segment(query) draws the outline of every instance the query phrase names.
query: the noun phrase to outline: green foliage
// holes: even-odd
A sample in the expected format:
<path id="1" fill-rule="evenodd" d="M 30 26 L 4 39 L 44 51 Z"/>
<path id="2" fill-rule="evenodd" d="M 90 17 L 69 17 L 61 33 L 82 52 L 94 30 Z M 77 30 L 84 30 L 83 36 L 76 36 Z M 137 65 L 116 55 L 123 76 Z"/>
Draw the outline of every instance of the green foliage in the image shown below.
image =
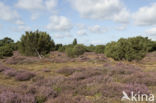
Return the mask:
<path id="1" fill-rule="evenodd" d="M 95 51 L 97 54 L 104 53 L 105 46 L 103 45 L 98 45 L 95 47 Z"/>
<path id="2" fill-rule="evenodd" d="M 69 57 L 74 57 L 73 48 L 71 47 L 67 47 L 65 50 L 66 55 Z"/>
<path id="3" fill-rule="evenodd" d="M 7 37 L 1 40 L 0 41 L 0 46 L 8 45 L 9 44 L 13 44 L 15 42 L 10 38 Z"/>
<path id="4" fill-rule="evenodd" d="M 14 41 L 10 38 L 7 37 L 1 40 L 0 41 L 0 58 L 12 56 L 13 54 L 14 49 L 15 51 L 15 45 Z"/>
<path id="5" fill-rule="evenodd" d="M 46 98 L 42 96 L 36 96 L 36 103 L 44 103 L 46 100 Z"/>
<path id="6" fill-rule="evenodd" d="M 25 35 L 22 36 L 21 39 L 19 47 L 19 51 L 25 55 L 30 56 L 44 55 L 49 53 L 51 50 L 55 50 L 55 46 L 54 42 L 49 35 L 50 34 L 45 33 L 47 32 L 43 32 L 36 30 L 38 31 L 32 32 L 26 32 Z"/>
<path id="7" fill-rule="evenodd" d="M 141 37 L 139 36 L 137 37 L 125 39 L 121 38 L 123 39 L 118 40 L 118 42 L 112 42 L 107 44 L 105 50 L 105 54 L 109 57 L 111 57 L 116 60 L 126 60 L 130 61 L 134 60 L 138 60 L 142 59 L 145 55 L 150 49 L 151 48 L 150 43 L 151 45 L 151 40 L 150 40 L 147 38 Z"/>
<path id="8" fill-rule="evenodd" d="M 0 49 L 0 58 L 12 56 L 13 54 L 13 50 L 10 45 L 4 45 L 6 46 L 1 46 Z"/>
<path id="9" fill-rule="evenodd" d="M 66 47 L 65 52 L 67 55 L 67 56 L 72 57 L 76 57 L 83 54 L 86 50 L 86 47 L 84 45 L 80 44 L 73 46 L 69 45 Z"/>
<path id="10" fill-rule="evenodd" d="M 65 46 L 63 46 L 57 49 L 59 50 L 57 51 L 61 52 L 65 52 Z"/>
<path id="11" fill-rule="evenodd" d="M 156 51 L 156 41 L 152 41 L 149 46 L 152 48 L 149 49 L 149 53 L 150 52 Z"/>
<path id="12" fill-rule="evenodd" d="M 77 56 L 81 55 L 86 51 L 86 47 L 84 45 L 80 44 L 76 45 L 75 45 L 73 49 L 73 54 Z"/>
<path id="13" fill-rule="evenodd" d="M 87 47 L 86 50 L 88 52 L 94 52 L 95 50 L 95 46 L 93 45 L 91 45 Z"/>
<path id="14" fill-rule="evenodd" d="M 56 43 L 55 48 L 56 51 L 60 49 L 61 47 L 62 49 L 62 44 L 57 44 Z"/>
<path id="15" fill-rule="evenodd" d="M 73 43 L 72 43 L 74 46 L 77 45 L 77 40 L 76 37 L 73 41 Z"/>

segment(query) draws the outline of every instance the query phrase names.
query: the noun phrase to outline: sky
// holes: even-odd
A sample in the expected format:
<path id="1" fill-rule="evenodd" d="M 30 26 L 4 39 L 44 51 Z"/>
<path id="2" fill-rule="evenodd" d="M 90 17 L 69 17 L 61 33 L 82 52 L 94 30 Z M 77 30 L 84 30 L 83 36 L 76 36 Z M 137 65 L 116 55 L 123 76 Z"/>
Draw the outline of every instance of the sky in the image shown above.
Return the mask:
<path id="1" fill-rule="evenodd" d="M 20 40 L 20 37 L 27 31 L 36 31 L 34 30 L 46 31 L 52 38 L 56 43 L 68 44 L 72 42 L 74 38 L 78 38 L 77 39 L 79 43 L 83 43 L 87 45 L 94 44 L 105 44 L 112 41 L 116 41 L 121 38 L 125 38 L 137 36 L 143 36 L 148 37 L 153 40 L 156 40 L 156 0 L 0 0 L 0 39 L 6 37 L 10 37 L 16 41 Z"/>

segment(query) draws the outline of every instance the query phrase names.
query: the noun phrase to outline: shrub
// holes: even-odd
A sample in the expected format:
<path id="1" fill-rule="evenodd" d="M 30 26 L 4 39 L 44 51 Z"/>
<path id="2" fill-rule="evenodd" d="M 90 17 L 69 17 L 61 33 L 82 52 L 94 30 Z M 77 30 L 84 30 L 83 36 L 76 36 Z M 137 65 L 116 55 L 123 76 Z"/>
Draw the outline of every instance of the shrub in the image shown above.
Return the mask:
<path id="1" fill-rule="evenodd" d="M 44 55 L 49 53 L 50 51 L 55 49 L 55 45 L 54 42 L 49 35 L 50 34 L 48 34 L 45 32 L 41 32 L 37 30 L 38 31 L 32 32 L 26 32 L 25 35 L 22 36 L 20 41 L 19 48 L 20 52 L 24 54 L 24 55 L 31 56 L 39 56 L 41 59 L 41 55 Z"/>
<path id="2" fill-rule="evenodd" d="M 150 46 L 149 52 L 156 51 L 156 41 L 152 41 L 149 46 Z"/>
<path id="3" fill-rule="evenodd" d="M 69 57 L 74 57 L 73 48 L 71 47 L 67 47 L 65 50 L 66 55 Z"/>
<path id="4" fill-rule="evenodd" d="M 83 45 L 80 44 L 75 46 L 74 47 L 72 51 L 75 56 L 77 56 L 81 55 L 86 51 L 86 47 Z"/>
<path id="5" fill-rule="evenodd" d="M 61 52 L 65 52 L 65 46 L 63 46 L 57 49 L 59 50 L 57 51 Z"/>
<path id="6" fill-rule="evenodd" d="M 62 68 L 58 70 L 57 69 L 57 73 L 64 74 L 62 75 L 68 76 L 74 73 L 77 69 L 69 67 L 65 67 L 63 68 Z"/>
<path id="7" fill-rule="evenodd" d="M 13 69 L 9 69 L 5 71 L 4 70 L 4 74 L 9 77 L 13 77 L 16 76 L 17 72 L 17 71 Z"/>
<path id="8" fill-rule="evenodd" d="M 10 45 L 4 45 L 6 46 L 1 46 L 0 49 L 0 58 L 12 56 L 13 54 L 13 50 Z"/>
<path id="9" fill-rule="evenodd" d="M 0 95 L 0 103 L 36 103 L 35 100 L 34 96 L 30 94 L 25 94 L 19 93 L 9 90 L 5 90 L 1 92 Z"/>
<path id="10" fill-rule="evenodd" d="M 12 39 L 7 37 L 1 40 L 0 41 L 0 58 L 12 56 L 13 55 L 13 51 L 16 50 L 16 46 L 15 48 L 16 45 Z"/>
<path id="11" fill-rule="evenodd" d="M 60 49 L 61 47 L 62 49 L 62 44 L 57 44 L 56 43 L 55 48 L 56 51 Z"/>
<path id="12" fill-rule="evenodd" d="M 111 57 L 116 60 L 126 60 L 130 61 L 135 60 L 141 60 L 150 49 L 151 47 L 149 46 L 151 42 L 152 41 L 147 38 L 141 37 L 139 36 L 137 37 L 125 39 L 121 38 L 123 39 L 118 40 L 118 42 L 112 42 L 107 44 L 105 50 L 105 54 L 109 57 Z"/>
<path id="13" fill-rule="evenodd" d="M 4 66 L 0 63 L 0 72 L 2 72 L 9 69 L 10 68 L 8 68 Z"/>
<path id="14" fill-rule="evenodd" d="M 29 80 L 35 76 L 35 74 L 30 72 L 25 71 L 21 71 L 18 73 L 17 74 L 15 77 L 16 80 L 20 81 L 24 81 Z"/>
<path id="15" fill-rule="evenodd" d="M 86 51 L 89 52 L 94 52 L 95 50 L 95 46 L 93 45 L 91 45 L 87 47 Z"/>
<path id="16" fill-rule="evenodd" d="M 104 53 L 105 46 L 103 45 L 98 45 L 95 47 L 95 51 L 98 55 L 100 53 Z"/>

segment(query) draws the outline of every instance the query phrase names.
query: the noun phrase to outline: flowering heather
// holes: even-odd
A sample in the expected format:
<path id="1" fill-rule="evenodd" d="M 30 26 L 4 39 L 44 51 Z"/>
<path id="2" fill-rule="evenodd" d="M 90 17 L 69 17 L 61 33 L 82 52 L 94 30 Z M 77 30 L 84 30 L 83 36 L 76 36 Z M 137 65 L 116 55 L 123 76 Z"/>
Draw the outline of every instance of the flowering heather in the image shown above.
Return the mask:
<path id="1" fill-rule="evenodd" d="M 12 77 L 16 76 L 17 72 L 16 70 L 12 69 L 8 69 L 4 71 L 4 74 L 9 77 Z"/>
<path id="2" fill-rule="evenodd" d="M 5 90 L 1 92 L 0 95 L 0 103 L 36 103 L 35 100 L 34 96 L 30 94 L 24 94 L 18 93 L 14 91 L 9 90 Z"/>
<path id="3" fill-rule="evenodd" d="M 29 80 L 35 76 L 35 74 L 30 72 L 24 71 L 20 71 L 20 73 L 19 71 L 15 77 L 16 80 L 20 81 L 24 81 Z"/>

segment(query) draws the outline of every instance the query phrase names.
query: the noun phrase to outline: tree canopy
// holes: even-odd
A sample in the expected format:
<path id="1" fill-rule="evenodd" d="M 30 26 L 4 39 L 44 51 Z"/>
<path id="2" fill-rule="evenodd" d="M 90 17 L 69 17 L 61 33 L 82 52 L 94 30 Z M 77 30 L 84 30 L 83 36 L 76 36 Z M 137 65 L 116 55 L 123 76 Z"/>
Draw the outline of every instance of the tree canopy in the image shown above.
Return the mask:
<path id="1" fill-rule="evenodd" d="M 20 41 L 19 48 L 20 52 L 24 54 L 24 55 L 31 56 L 39 56 L 41 59 L 41 55 L 44 55 L 50 52 L 50 51 L 55 49 L 55 44 L 53 40 L 51 39 L 50 35 L 45 32 L 43 32 L 36 30 L 38 31 L 32 32 L 25 32 L 25 35 L 22 36 Z"/>

